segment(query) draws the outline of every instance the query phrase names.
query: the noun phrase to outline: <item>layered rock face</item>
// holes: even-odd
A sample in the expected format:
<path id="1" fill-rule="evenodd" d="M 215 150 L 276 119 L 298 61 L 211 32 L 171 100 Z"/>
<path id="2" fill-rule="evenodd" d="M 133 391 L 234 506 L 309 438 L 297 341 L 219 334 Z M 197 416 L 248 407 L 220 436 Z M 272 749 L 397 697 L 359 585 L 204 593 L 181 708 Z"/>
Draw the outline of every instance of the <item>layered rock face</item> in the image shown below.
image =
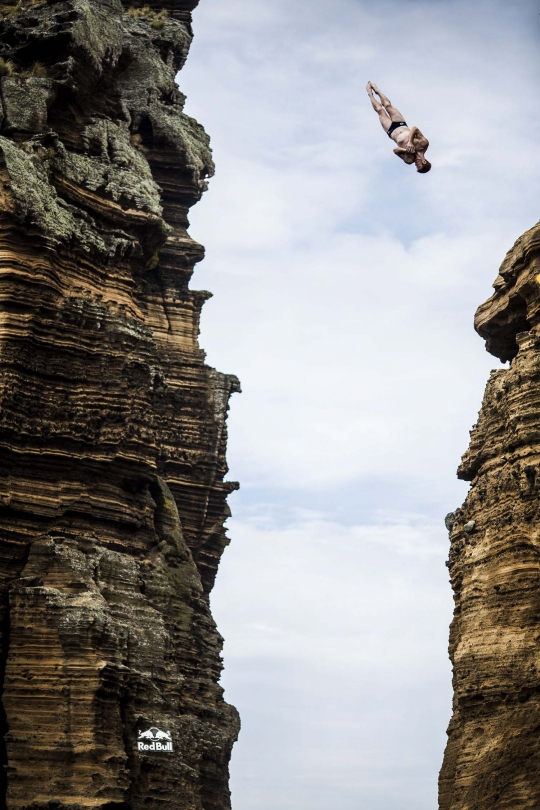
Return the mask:
<path id="1" fill-rule="evenodd" d="M 185 61 L 192 37 L 190 13 L 198 0 L 141 3 L 116 0 L 21 0 L 16 4 L 0 0 L 0 578 L 2 705 L 1 789 L 9 808 L 86 807 L 210 810 L 229 809 L 228 760 L 239 726 L 235 710 L 224 702 L 219 684 L 221 639 L 210 614 L 208 597 L 226 541 L 227 496 L 236 485 L 225 482 L 226 407 L 239 382 L 206 366 L 197 338 L 200 309 L 209 294 L 190 290 L 187 284 L 204 250 L 187 235 L 187 211 L 200 197 L 213 170 L 207 135 L 187 114 L 174 77 Z"/>
<path id="2" fill-rule="evenodd" d="M 540 340 L 540 224 L 524 235 L 507 255 L 494 284 L 495 293 L 476 313 L 476 328 L 490 352 L 503 361 L 510 361 L 510 367 L 491 372 L 478 422 L 471 432 L 471 443 L 457 474 L 460 478 L 473 482 L 463 507 L 446 518 L 451 540 L 449 567 L 455 598 L 455 612 L 451 630 L 450 651 L 454 669 L 454 703 L 449 738 L 440 780 L 440 810 L 537 810 L 540 806 Z"/>

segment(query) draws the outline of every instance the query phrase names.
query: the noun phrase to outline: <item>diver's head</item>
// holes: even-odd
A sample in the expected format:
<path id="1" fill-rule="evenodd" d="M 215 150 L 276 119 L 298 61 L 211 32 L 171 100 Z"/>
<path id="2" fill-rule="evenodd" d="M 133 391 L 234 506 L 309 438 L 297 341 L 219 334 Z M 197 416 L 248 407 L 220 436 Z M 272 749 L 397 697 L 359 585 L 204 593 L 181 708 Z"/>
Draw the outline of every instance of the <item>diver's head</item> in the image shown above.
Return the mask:
<path id="1" fill-rule="evenodd" d="M 431 163 L 427 160 L 423 154 L 417 153 L 414 162 L 419 173 L 428 173 L 431 169 Z"/>

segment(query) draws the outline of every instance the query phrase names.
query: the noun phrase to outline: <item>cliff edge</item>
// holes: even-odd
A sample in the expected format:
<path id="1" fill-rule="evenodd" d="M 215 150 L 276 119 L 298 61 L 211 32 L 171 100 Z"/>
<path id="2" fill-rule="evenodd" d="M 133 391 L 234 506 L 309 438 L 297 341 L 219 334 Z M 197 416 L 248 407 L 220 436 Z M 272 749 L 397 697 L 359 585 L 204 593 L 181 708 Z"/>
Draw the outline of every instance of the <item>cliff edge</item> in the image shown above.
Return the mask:
<path id="1" fill-rule="evenodd" d="M 463 507 L 447 517 L 451 543 L 449 569 L 455 597 L 455 609 L 450 638 L 454 693 L 453 714 L 448 731 L 449 738 L 440 778 L 440 810 L 536 810 L 540 803 L 540 499 L 540 223 L 521 237 L 507 255 L 494 283 L 495 293 L 476 311 L 475 328 L 486 341 L 486 349 L 511 367 L 491 372 L 478 421 L 471 432 L 471 441 L 457 474 L 472 485 Z"/>
<path id="2" fill-rule="evenodd" d="M 227 538 L 223 525 L 229 513 L 225 497 L 237 486 L 225 481 L 226 415 L 230 393 L 239 389 L 237 379 L 207 367 L 198 340 L 200 310 L 209 293 L 189 290 L 189 279 L 204 250 L 187 234 L 189 208 L 199 200 L 214 167 L 203 127 L 183 112 L 184 98 L 174 81 L 192 40 L 191 13 L 198 0 L 141 3 L 116 0 L 0 0 L 0 672 L 3 688 L 0 721 L 0 790 L 8 808 L 70 808 L 228 810 L 228 761 L 239 727 L 236 711 L 224 702 L 219 684 L 222 642 L 210 614 L 208 597 Z"/>

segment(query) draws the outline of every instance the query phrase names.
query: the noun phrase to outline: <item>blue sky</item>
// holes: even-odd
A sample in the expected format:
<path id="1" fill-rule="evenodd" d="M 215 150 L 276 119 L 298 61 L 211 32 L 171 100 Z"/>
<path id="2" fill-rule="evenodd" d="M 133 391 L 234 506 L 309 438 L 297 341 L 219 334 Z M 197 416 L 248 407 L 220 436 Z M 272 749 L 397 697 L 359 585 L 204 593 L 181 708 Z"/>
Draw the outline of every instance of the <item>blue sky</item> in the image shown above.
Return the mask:
<path id="1" fill-rule="evenodd" d="M 239 375 L 244 392 L 230 403 L 229 477 L 243 486 L 231 499 L 230 546 L 223 559 L 211 605 L 225 640 L 225 694 L 241 711 L 243 729 L 232 760 L 233 806 L 242 810 L 433 810 L 452 693 L 446 643 L 453 604 L 446 570 L 447 538 L 442 519 L 465 498 L 466 486 L 454 473 L 476 418 L 489 370 L 498 366 L 472 328 L 474 309 L 489 296 L 499 265 L 516 238 L 537 221 L 536 196 L 539 181 L 538 40 L 540 18 L 534 2 L 502 2 L 322 0 L 203 0 L 194 14 L 195 42 L 178 84 L 187 95 L 186 111 L 202 122 L 211 136 L 218 171 L 205 198 L 191 213 L 191 235 L 206 246 L 207 258 L 196 270 L 193 287 L 215 293 L 204 309 L 201 340 L 212 366 Z M 418 124 L 430 140 L 431 174 L 419 176 L 395 157 L 364 92 L 368 78 L 380 85 L 411 124 Z"/>

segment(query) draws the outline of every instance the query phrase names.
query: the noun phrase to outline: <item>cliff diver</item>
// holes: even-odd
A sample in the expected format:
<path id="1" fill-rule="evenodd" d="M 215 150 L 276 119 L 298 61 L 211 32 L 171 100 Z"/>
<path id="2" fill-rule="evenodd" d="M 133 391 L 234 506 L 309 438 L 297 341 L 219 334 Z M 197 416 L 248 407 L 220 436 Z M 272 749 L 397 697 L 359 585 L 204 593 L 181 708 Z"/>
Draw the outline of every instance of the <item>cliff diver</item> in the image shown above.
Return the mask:
<path id="1" fill-rule="evenodd" d="M 431 165 L 425 157 L 425 152 L 429 146 L 429 142 L 416 126 L 409 128 L 400 112 L 394 107 L 390 101 L 372 82 L 368 82 L 366 89 L 370 98 L 373 108 L 378 114 L 381 125 L 387 134 L 397 145 L 393 152 L 407 164 L 415 164 L 418 172 L 426 173 L 431 170 Z M 376 98 L 375 94 L 379 97 L 380 101 Z"/>

